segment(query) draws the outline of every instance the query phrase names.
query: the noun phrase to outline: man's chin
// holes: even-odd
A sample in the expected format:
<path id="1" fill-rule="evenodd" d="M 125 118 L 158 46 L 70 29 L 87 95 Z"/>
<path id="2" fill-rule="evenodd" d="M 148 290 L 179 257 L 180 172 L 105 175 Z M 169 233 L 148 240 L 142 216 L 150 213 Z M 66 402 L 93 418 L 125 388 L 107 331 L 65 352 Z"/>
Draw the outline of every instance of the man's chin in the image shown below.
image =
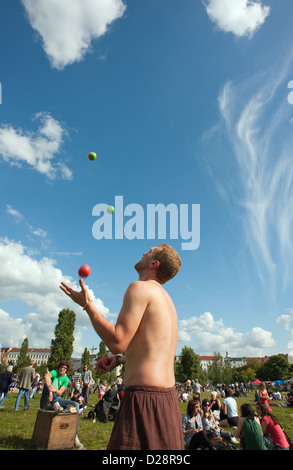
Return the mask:
<path id="1" fill-rule="evenodd" d="M 138 273 L 140 269 L 139 263 L 136 263 L 134 267 L 134 268 Z"/>
<path id="2" fill-rule="evenodd" d="M 143 267 L 143 263 L 141 260 L 137 263 L 136 263 L 134 267 L 137 272 L 140 273 L 142 271 Z"/>

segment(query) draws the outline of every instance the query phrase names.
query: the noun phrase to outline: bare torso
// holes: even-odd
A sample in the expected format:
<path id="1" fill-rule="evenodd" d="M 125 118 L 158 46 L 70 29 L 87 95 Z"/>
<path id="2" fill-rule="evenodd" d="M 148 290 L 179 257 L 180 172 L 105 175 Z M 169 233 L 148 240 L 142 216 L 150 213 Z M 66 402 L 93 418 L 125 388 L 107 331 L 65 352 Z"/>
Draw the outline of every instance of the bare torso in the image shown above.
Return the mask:
<path id="1" fill-rule="evenodd" d="M 174 386 L 175 382 L 174 371 L 174 362 L 176 351 L 178 334 L 177 315 L 174 305 L 170 297 L 163 287 L 154 280 L 143 281 L 143 288 L 148 299 L 148 303 L 138 328 L 133 338 L 125 351 L 126 359 L 126 366 L 124 376 L 124 385 L 139 385 L 168 388 Z"/>

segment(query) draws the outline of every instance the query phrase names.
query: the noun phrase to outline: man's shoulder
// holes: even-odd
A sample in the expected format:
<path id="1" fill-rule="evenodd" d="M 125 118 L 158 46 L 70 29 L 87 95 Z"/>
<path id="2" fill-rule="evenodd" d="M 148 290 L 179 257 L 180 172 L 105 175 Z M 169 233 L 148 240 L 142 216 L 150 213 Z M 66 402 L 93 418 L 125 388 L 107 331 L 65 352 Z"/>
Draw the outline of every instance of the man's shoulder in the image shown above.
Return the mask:
<path id="1" fill-rule="evenodd" d="M 159 290 L 164 290 L 161 284 L 160 284 L 153 280 L 144 280 L 146 281 L 139 280 L 135 280 L 128 285 L 127 291 L 133 292 L 137 292 Z"/>
<path id="2" fill-rule="evenodd" d="M 147 281 L 146 281 L 137 280 L 133 281 L 129 284 L 128 289 L 137 289 L 144 288 L 146 286 L 146 282 L 149 282 Z"/>
<path id="3" fill-rule="evenodd" d="M 130 300 L 136 302 L 149 302 L 154 295 L 155 295 L 158 300 L 157 296 L 160 290 L 162 290 L 162 285 L 158 284 L 153 281 L 146 281 L 136 280 L 131 283 L 126 290 L 125 297 Z"/>
<path id="4" fill-rule="evenodd" d="M 148 281 L 143 281 L 137 280 L 130 283 L 125 293 L 127 295 L 133 296 L 137 295 L 141 295 L 141 293 L 146 292 L 148 288 L 147 284 L 145 283 Z"/>

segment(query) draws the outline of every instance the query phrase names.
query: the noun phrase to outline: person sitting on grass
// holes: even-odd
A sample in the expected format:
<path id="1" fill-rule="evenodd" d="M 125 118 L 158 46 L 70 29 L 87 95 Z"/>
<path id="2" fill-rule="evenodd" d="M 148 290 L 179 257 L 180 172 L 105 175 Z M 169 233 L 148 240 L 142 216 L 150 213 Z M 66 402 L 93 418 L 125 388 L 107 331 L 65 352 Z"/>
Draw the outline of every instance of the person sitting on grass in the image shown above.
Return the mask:
<path id="1" fill-rule="evenodd" d="M 210 400 L 204 398 L 202 402 L 203 414 L 202 421 L 204 432 L 206 430 L 207 436 L 210 440 L 216 437 L 220 437 L 228 441 L 230 441 L 234 444 L 239 444 L 235 437 L 231 435 L 231 433 L 227 431 L 220 428 L 217 422 L 211 409 L 211 405 Z"/>
<path id="2" fill-rule="evenodd" d="M 216 421 L 220 421 L 220 412 L 222 408 L 221 402 L 217 396 L 217 392 L 216 391 L 212 391 L 211 393 L 210 400 L 210 406 L 209 408 L 212 412 L 216 420 Z"/>
<path id="3" fill-rule="evenodd" d="M 233 390 L 229 387 L 225 389 L 225 398 L 223 401 L 223 407 L 222 412 L 225 417 L 219 422 L 219 426 L 221 427 L 225 427 L 229 426 L 233 427 L 237 427 L 239 418 L 238 415 L 238 409 L 236 400 L 232 397 L 233 392 L 231 391 Z"/>
<path id="4" fill-rule="evenodd" d="M 188 450 L 203 450 L 201 449 L 215 450 L 207 436 L 207 432 L 203 430 L 200 405 L 199 401 L 194 400 L 190 400 L 187 405 L 187 413 L 183 416 L 182 421 L 183 434 L 185 443 Z"/>
<path id="5" fill-rule="evenodd" d="M 234 431 L 234 435 L 236 438 L 240 438 L 241 445 L 244 450 L 267 450 L 267 449 L 264 443 L 263 435 L 259 419 L 255 414 L 253 409 L 250 404 L 245 403 L 241 407 L 241 416 L 239 419 L 238 426 Z"/>
<path id="6" fill-rule="evenodd" d="M 289 450 L 289 444 L 283 431 L 280 425 L 280 421 L 276 416 L 271 413 L 266 405 L 262 403 L 257 403 L 256 408 L 257 414 L 261 421 L 261 427 L 264 435 L 269 434 L 273 443 L 273 447 L 272 450 Z"/>

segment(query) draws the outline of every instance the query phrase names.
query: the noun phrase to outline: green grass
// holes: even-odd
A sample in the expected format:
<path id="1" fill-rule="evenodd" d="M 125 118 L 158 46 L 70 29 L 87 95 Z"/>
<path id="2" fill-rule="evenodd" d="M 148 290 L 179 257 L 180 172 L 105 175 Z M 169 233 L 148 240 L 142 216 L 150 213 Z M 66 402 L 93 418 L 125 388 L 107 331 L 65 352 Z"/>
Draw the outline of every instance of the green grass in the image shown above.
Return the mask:
<path id="1" fill-rule="evenodd" d="M 31 450 L 36 448 L 30 444 L 39 407 L 39 395 L 29 401 L 30 409 L 24 413 L 23 408 L 24 401 L 22 397 L 18 413 L 13 411 L 17 393 L 10 393 L 4 405 L 5 408 L 0 410 L 0 450 Z M 79 421 L 79 438 L 81 442 L 87 450 L 105 450 L 112 430 L 113 422 L 109 421 L 106 423 L 93 422 L 87 419 L 88 411 L 91 409 L 91 405 L 96 404 L 98 400 L 97 394 L 91 394 L 88 408 L 85 411 L 84 415 L 80 416 Z M 291 438 L 293 437 L 293 408 L 281 408 L 277 406 L 277 402 L 270 402 L 274 415 L 278 416 L 282 425 Z M 254 394 L 250 392 L 246 398 L 236 398 L 240 410 L 241 403 L 250 403 L 254 408 Z M 186 411 L 186 403 L 181 403 L 180 405 L 182 416 Z M 201 398 L 209 398 L 209 393 L 203 393 Z"/>
<path id="2" fill-rule="evenodd" d="M 29 401 L 29 411 L 23 412 L 24 400 L 22 397 L 18 412 L 13 411 L 17 395 L 16 393 L 9 393 L 8 397 L 4 404 L 4 408 L 0 410 L 0 450 L 30 450 L 37 449 L 31 443 L 35 423 L 40 401 L 40 394 Z M 84 415 L 79 416 L 79 438 L 81 442 L 87 450 L 105 450 L 112 430 L 113 422 L 112 419 L 106 423 L 93 422 L 87 419 L 88 411 L 91 410 L 91 405 L 96 404 L 98 400 L 98 394 L 91 394 L 88 408 L 86 409 Z"/>

